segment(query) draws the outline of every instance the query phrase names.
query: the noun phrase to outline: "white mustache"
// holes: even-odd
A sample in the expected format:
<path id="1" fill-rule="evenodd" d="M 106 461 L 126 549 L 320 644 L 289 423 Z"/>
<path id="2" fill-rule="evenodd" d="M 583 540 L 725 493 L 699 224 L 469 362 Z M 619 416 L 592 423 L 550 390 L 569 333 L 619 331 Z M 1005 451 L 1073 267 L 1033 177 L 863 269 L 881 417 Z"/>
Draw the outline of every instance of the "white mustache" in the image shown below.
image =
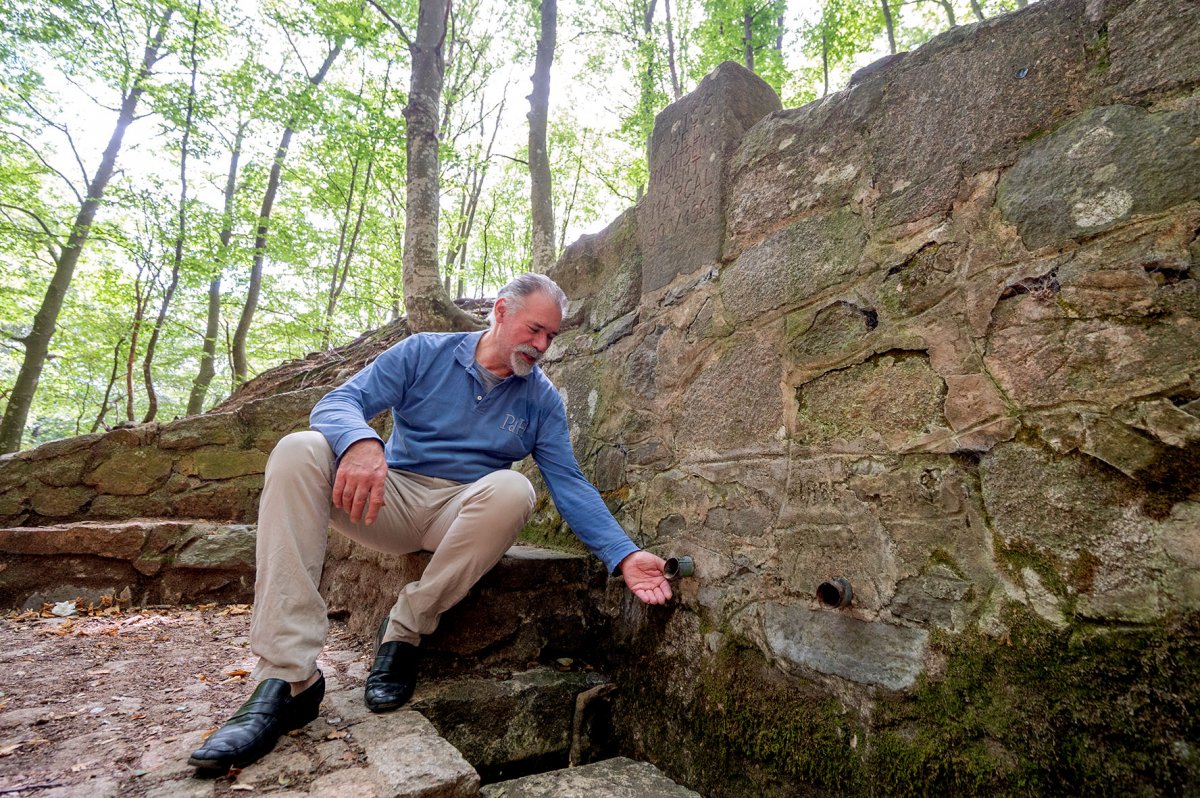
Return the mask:
<path id="1" fill-rule="evenodd" d="M 516 346 L 514 350 L 517 353 L 525 354 L 536 362 L 540 360 L 543 354 L 530 345 L 524 344 Z"/>

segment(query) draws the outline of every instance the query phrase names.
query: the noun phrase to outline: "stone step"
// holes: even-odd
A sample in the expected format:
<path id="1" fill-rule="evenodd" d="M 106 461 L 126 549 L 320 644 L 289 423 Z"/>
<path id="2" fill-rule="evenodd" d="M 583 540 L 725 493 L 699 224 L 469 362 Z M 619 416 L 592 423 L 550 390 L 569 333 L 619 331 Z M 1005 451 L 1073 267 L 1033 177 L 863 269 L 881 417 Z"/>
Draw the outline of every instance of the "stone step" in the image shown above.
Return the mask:
<path id="1" fill-rule="evenodd" d="M 489 671 L 464 677 L 420 681 L 410 708 L 421 713 L 479 772 L 484 781 L 498 781 L 540 771 L 564 767 L 577 760 L 588 761 L 606 748 L 611 732 L 611 708 L 606 698 L 614 685 L 597 672 L 580 668 L 578 663 L 566 660 L 554 667 L 540 667 L 510 674 Z"/>
<path id="2" fill-rule="evenodd" d="M 437 631 L 423 640 L 421 649 L 432 655 L 439 671 L 445 674 L 447 668 L 493 666 L 525 669 L 531 661 L 545 663 L 561 656 L 577 657 L 594 648 L 598 624 L 595 616 L 607 579 L 602 565 L 592 557 L 519 544 L 510 548 L 496 567 L 486 574 L 462 602 L 444 614 Z M 371 551 L 335 533 L 330 539 L 321 587 L 332 613 L 344 614 L 350 631 L 366 639 L 373 639 L 381 619 L 388 613 L 405 583 L 418 579 L 429 560 L 428 553 L 399 556 Z"/>
<path id="3" fill-rule="evenodd" d="M 43 603 L 82 599 L 98 603 L 103 595 L 140 605 L 204 602 L 247 603 L 253 598 L 255 527 L 251 525 L 180 519 L 142 519 L 118 522 L 85 521 L 38 527 L 13 527 L 0 529 L 0 608 L 39 609 Z"/>
<path id="4" fill-rule="evenodd" d="M 0 528 L 0 608 L 39 609 L 44 603 L 78 599 L 98 603 L 104 595 L 135 605 L 195 603 L 250 603 L 253 599 L 256 526 L 189 519 L 145 519 L 116 522 L 84 521 L 37 527 Z M 481 664 L 518 668 L 589 650 L 594 610 L 606 576 L 594 558 L 517 544 L 462 602 L 444 615 L 440 629 L 423 643 L 424 650 L 444 657 L 436 666 L 474 668 Z M 352 632 L 368 642 L 405 584 L 418 578 L 428 562 L 429 554 L 396 556 L 370 551 L 337 534 L 331 534 L 321 588 L 333 613 L 343 613 Z"/>
<path id="5" fill-rule="evenodd" d="M 674 782 L 652 765 L 622 757 L 617 757 L 582 766 L 546 772 L 484 786 L 479 794 L 485 798 L 610 798 L 700 798 L 699 794 Z"/>

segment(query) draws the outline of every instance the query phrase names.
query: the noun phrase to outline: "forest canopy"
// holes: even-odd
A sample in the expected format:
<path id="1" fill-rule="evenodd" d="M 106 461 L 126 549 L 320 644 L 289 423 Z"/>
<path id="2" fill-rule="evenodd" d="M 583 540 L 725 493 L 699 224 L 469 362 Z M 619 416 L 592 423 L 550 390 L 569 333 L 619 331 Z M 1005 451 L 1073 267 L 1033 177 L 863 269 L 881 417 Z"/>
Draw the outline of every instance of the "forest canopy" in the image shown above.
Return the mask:
<path id="1" fill-rule="evenodd" d="M 843 88 L 853 70 L 882 55 L 914 48 L 940 31 L 1013 10 L 1027 0 L 553 0 L 236 0 L 0 0 L 0 406 L 5 410 L 0 445 L 5 452 L 130 421 L 165 420 L 211 408 L 247 379 L 279 362 L 343 343 L 406 314 L 405 250 L 448 297 L 485 297 L 521 270 L 544 269 L 578 235 L 597 230 L 644 194 L 647 180 L 646 146 L 655 115 L 724 60 L 739 61 L 772 85 L 790 107 Z M 417 79 L 432 65 L 442 79 L 433 105 L 420 112 L 427 87 Z M 432 146 L 414 155 L 418 120 Z M 419 208 L 431 229 L 413 239 Z"/>

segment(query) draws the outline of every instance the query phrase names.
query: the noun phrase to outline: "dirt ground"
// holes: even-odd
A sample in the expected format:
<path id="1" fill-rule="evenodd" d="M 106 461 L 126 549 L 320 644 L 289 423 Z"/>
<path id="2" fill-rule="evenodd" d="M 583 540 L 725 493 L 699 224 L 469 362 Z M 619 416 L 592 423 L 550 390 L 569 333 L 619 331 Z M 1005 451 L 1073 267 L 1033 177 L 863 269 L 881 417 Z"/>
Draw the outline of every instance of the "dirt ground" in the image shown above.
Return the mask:
<path id="1" fill-rule="evenodd" d="M 246 605 L 138 608 L 79 606 L 73 616 L 57 617 L 46 607 L 40 612 L 10 613 L 0 621 L 0 796 L 153 796 L 222 795 L 295 791 L 318 774 L 353 765 L 362 755 L 337 727 L 338 718 L 322 717 L 278 746 L 297 767 L 266 772 L 259 765 L 215 779 L 198 779 L 186 763 L 187 754 L 243 702 L 252 688 L 248 678 L 254 662 L 248 647 L 250 608 Z M 331 689 L 357 687 L 365 680 L 369 652 L 335 620 L 320 664 Z"/>

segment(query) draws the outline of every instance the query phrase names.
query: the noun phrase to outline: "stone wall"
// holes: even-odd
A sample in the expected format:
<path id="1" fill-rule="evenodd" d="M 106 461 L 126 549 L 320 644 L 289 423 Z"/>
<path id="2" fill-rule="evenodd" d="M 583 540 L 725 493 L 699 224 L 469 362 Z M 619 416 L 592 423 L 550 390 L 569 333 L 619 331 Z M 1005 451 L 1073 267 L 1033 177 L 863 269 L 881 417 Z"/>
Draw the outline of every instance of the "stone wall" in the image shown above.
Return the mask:
<path id="1" fill-rule="evenodd" d="M 552 274 L 577 301 L 547 367 L 565 397 L 578 452 L 630 534 L 658 552 L 694 556 L 698 578 L 678 583 L 681 605 L 664 629 L 644 629 L 662 657 L 682 662 L 662 687 L 684 706 L 700 707 L 695 675 L 747 643 L 767 663 L 837 699 L 871 725 L 877 696 L 924 686 L 946 668 L 944 641 L 979 635 L 999 646 L 1013 637 L 1013 611 L 1022 610 L 1046 631 L 1156 629 L 1200 607 L 1200 239 L 1200 6 L 1189 0 L 1046 0 L 1021 12 L 952 30 L 917 50 L 860 73 L 849 89 L 801 108 L 781 110 L 761 81 L 733 64 L 724 65 L 656 121 L 648 196 L 603 232 L 571 245 Z M 813 598 L 817 584 L 837 574 L 854 584 L 852 607 L 831 611 Z M 693 787 L 702 766 L 681 754 L 660 752 Z"/>
<path id="2" fill-rule="evenodd" d="M 330 386 L 319 386 L 245 402 L 233 409 L 180 419 L 163 424 L 152 423 L 118 428 L 108 432 L 70 438 L 0 458 L 0 527 L 27 527 L 81 520 L 179 518 L 225 521 L 254 521 L 257 516 L 257 501 L 267 458 L 278 439 L 289 432 L 308 428 L 308 411 Z"/>

